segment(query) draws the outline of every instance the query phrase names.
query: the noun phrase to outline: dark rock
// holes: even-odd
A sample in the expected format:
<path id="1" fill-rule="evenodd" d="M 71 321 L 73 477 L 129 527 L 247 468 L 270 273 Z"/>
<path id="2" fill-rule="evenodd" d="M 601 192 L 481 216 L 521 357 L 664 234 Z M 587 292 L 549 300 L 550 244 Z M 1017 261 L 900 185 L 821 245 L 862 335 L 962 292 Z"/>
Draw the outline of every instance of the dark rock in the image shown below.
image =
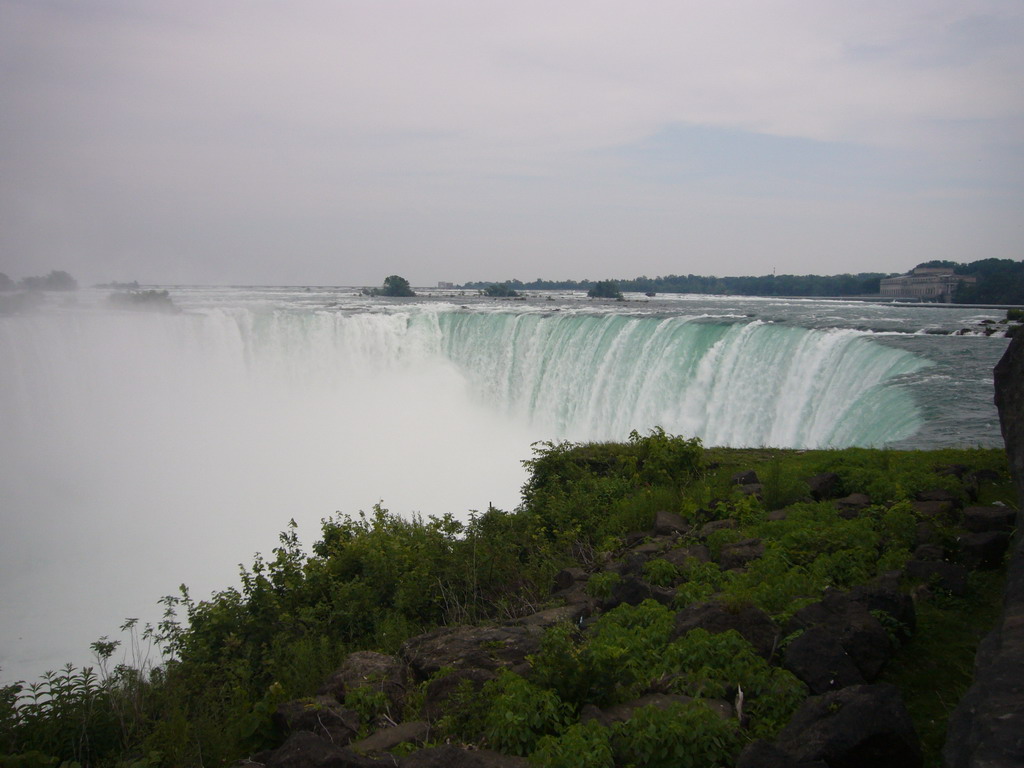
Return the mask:
<path id="1" fill-rule="evenodd" d="M 322 736 L 337 745 L 347 744 L 358 731 L 360 726 L 360 719 L 357 713 L 344 707 L 332 696 L 317 696 L 312 698 L 288 701 L 280 705 L 272 716 L 273 724 L 283 733 L 288 734 L 305 731 Z"/>
<path id="2" fill-rule="evenodd" d="M 678 514 L 660 510 L 655 513 L 654 530 L 655 534 L 667 536 L 675 534 L 684 533 L 689 530 L 691 526 Z"/>
<path id="3" fill-rule="evenodd" d="M 985 506 L 983 507 L 970 507 L 964 510 L 963 515 L 964 527 L 971 532 L 978 533 L 992 531 L 1012 531 L 1016 523 L 1017 512 L 1009 507 L 999 506 Z"/>
<path id="4" fill-rule="evenodd" d="M 810 698 L 803 704 L 780 734 L 776 744 L 782 751 L 791 755 L 798 761 L 822 760 L 831 768 L 921 768 L 922 756 L 918 735 L 895 686 L 887 684 L 857 685 Z"/>
<path id="5" fill-rule="evenodd" d="M 440 628 L 412 638 L 402 645 L 402 655 L 417 674 L 422 678 L 428 677 L 443 667 L 462 669 L 473 667 L 492 670 L 503 668 L 525 668 L 526 656 L 539 652 L 542 631 L 534 627 L 522 626 L 484 626 L 480 627 L 457 626 Z"/>
<path id="6" fill-rule="evenodd" d="M 819 501 L 835 498 L 841 490 L 841 480 L 838 474 L 832 472 L 828 472 L 804 479 L 809 489 L 812 499 Z"/>
<path id="7" fill-rule="evenodd" d="M 663 537 L 658 537 L 638 544 L 630 549 L 630 554 L 642 557 L 644 562 L 654 556 L 659 555 L 674 545 L 674 539 Z"/>
<path id="8" fill-rule="evenodd" d="M 747 745 L 739 755 L 735 768 L 829 768 L 824 761 L 799 762 L 791 755 L 763 739 L 759 739 Z"/>
<path id="9" fill-rule="evenodd" d="M 948 501 L 914 501 L 910 504 L 918 516 L 942 522 L 953 522 L 954 518 L 954 513 L 956 509 L 952 503 Z"/>
<path id="10" fill-rule="evenodd" d="M 683 695 L 656 693 L 652 693 L 626 703 L 616 705 L 603 710 L 597 710 L 600 714 L 596 716 L 592 709 L 587 711 L 591 719 L 597 719 L 602 725 L 610 725 L 617 722 L 623 722 L 629 720 L 635 711 L 647 706 L 653 706 L 663 711 L 675 704 L 683 704 L 692 701 L 691 697 Z"/>
<path id="11" fill-rule="evenodd" d="M 652 597 L 652 589 L 650 585 L 638 578 L 632 576 L 628 576 L 615 583 L 612 587 L 610 596 L 601 602 L 602 611 L 608 611 L 624 603 L 635 606 Z"/>
<path id="12" fill-rule="evenodd" d="M 608 566 L 607 570 L 616 573 L 624 577 L 632 576 L 637 577 L 642 574 L 643 566 L 649 557 L 634 552 L 630 552 L 623 558 L 617 562 Z"/>
<path id="13" fill-rule="evenodd" d="M 893 653 L 892 643 L 886 630 L 865 605 L 852 599 L 851 594 L 829 589 L 821 601 L 806 606 L 795 613 L 787 628 L 787 634 L 799 629 L 822 628 L 832 636 L 854 663 L 866 682 L 874 681 Z"/>
<path id="14" fill-rule="evenodd" d="M 943 467 L 936 468 L 935 474 L 943 476 L 952 476 L 962 480 L 970 470 L 968 466 L 960 464 L 954 464 Z"/>
<path id="15" fill-rule="evenodd" d="M 363 756 L 308 731 L 300 731 L 292 734 L 279 749 L 275 750 L 266 763 L 266 768 L 376 768 L 380 766 L 394 766 L 393 760 L 378 760 Z"/>
<path id="16" fill-rule="evenodd" d="M 589 578 L 589 574 L 581 568 L 575 567 L 563 569 L 554 576 L 554 582 L 553 591 L 557 591 L 569 589 L 578 582 L 584 582 Z"/>
<path id="17" fill-rule="evenodd" d="M 788 517 L 788 512 L 784 508 L 779 510 L 775 510 L 767 513 L 766 520 L 772 522 L 785 521 Z"/>
<path id="18" fill-rule="evenodd" d="M 350 744 L 349 749 L 361 754 L 378 754 L 390 751 L 400 744 L 404 743 L 423 744 L 429 734 L 430 728 L 427 722 L 421 721 L 407 721 L 391 727 L 381 728 L 365 739 Z"/>
<path id="19" fill-rule="evenodd" d="M 737 488 L 743 495 L 752 496 L 758 499 L 763 499 L 763 485 L 759 483 L 752 483 L 750 484 L 745 484 L 737 486 Z"/>
<path id="20" fill-rule="evenodd" d="M 496 674 L 489 670 L 477 668 L 467 668 L 456 670 L 442 677 L 430 681 L 426 689 L 422 714 L 428 721 L 432 722 L 443 716 L 449 707 L 449 702 L 455 694 L 463 689 L 478 695 L 486 683 L 497 678 Z"/>
<path id="21" fill-rule="evenodd" d="M 939 536 L 934 524 L 927 522 L 919 522 L 915 529 L 915 541 L 916 545 L 935 544 L 939 542 Z"/>
<path id="22" fill-rule="evenodd" d="M 706 546 L 702 544 L 695 544 L 670 550 L 663 555 L 664 559 L 676 566 L 681 567 L 685 566 L 688 559 L 692 558 L 700 562 L 711 562 L 710 552 Z"/>
<path id="23" fill-rule="evenodd" d="M 861 604 L 871 612 L 884 611 L 906 628 L 908 636 L 916 630 L 916 611 L 913 600 L 901 587 L 902 574 L 899 570 L 885 573 L 866 583 L 853 588 L 847 593 L 850 600 Z"/>
<path id="24" fill-rule="evenodd" d="M 967 592 L 967 570 L 961 565 L 945 562 L 912 560 L 907 562 L 904 568 L 905 575 L 911 580 L 923 582 L 931 586 L 935 586 L 955 596 L 964 596 Z"/>
<path id="25" fill-rule="evenodd" d="M 945 551 L 943 547 L 937 544 L 926 544 L 916 547 L 912 554 L 913 558 L 917 560 L 934 561 L 942 561 L 945 557 Z"/>
<path id="26" fill-rule="evenodd" d="M 975 680 L 949 719 L 946 744 L 943 751 L 943 765 L 949 768 L 1007 768 L 1024 765 L 1024 534 L 1024 511 L 1018 512 L 1016 523 L 1017 534 L 1008 558 L 1003 614 L 992 633 L 982 642 L 977 655 Z M 995 397 L 1011 472 L 1017 486 L 1020 508 L 1024 510 L 1024 335 L 1016 333 L 994 371 Z"/>
<path id="27" fill-rule="evenodd" d="M 509 622 L 507 624 L 530 626 L 545 629 L 560 623 L 567 622 L 577 624 L 591 615 L 598 601 L 592 600 L 593 606 L 587 602 L 572 603 L 543 610 Z"/>
<path id="28" fill-rule="evenodd" d="M 974 569 L 993 570 L 1002 567 L 1004 556 L 1009 546 L 1010 533 L 1005 531 L 989 531 L 985 532 L 965 534 L 958 539 L 958 560 L 968 568 Z"/>
<path id="29" fill-rule="evenodd" d="M 936 489 L 932 490 L 919 492 L 916 496 L 917 501 L 926 502 L 933 501 L 949 503 L 951 509 L 958 509 L 962 506 L 959 497 L 947 490 L 943 489 Z"/>
<path id="30" fill-rule="evenodd" d="M 742 486 L 744 485 L 759 484 L 760 481 L 755 471 L 751 470 L 740 472 L 733 474 L 731 480 L 732 484 Z"/>
<path id="31" fill-rule="evenodd" d="M 486 749 L 479 750 L 447 745 L 438 747 L 423 749 L 401 758 L 398 762 L 399 768 L 527 768 L 530 762 L 525 758 L 509 756 Z"/>
<path id="32" fill-rule="evenodd" d="M 870 506 L 871 502 L 870 498 L 866 495 L 862 493 L 854 493 L 840 499 L 837 499 L 835 503 L 840 516 L 846 519 L 852 519 L 859 516 L 860 512 Z"/>
<path id="33" fill-rule="evenodd" d="M 833 634 L 821 626 L 816 626 L 804 631 L 787 645 L 783 655 L 783 666 L 806 684 L 814 695 L 856 684 L 863 684 L 865 680 L 856 665 Z"/>
<path id="34" fill-rule="evenodd" d="M 343 701 L 347 693 L 361 687 L 370 687 L 384 693 L 388 701 L 392 718 L 400 720 L 403 700 L 407 689 L 407 669 L 404 663 L 396 657 L 371 651 L 360 651 L 349 654 L 338 669 L 333 673 L 318 691 L 318 695 L 332 696 L 339 701 Z"/>
<path id="35" fill-rule="evenodd" d="M 746 539 L 740 541 L 724 544 L 721 549 L 719 560 L 720 566 L 724 571 L 745 566 L 749 562 L 764 555 L 765 547 L 761 539 Z"/>
<path id="36" fill-rule="evenodd" d="M 673 588 L 651 585 L 651 595 L 652 599 L 665 606 L 671 606 L 675 603 L 675 599 L 677 594 L 677 590 Z"/>
<path id="37" fill-rule="evenodd" d="M 730 630 L 735 630 L 749 642 L 758 654 L 767 659 L 771 657 L 779 640 L 779 629 L 766 613 L 753 606 L 747 605 L 732 609 L 718 602 L 707 602 L 690 605 L 677 614 L 672 635 L 673 639 L 683 636 L 692 629 L 701 628 L 713 634 L 717 634 Z"/>
<path id="38" fill-rule="evenodd" d="M 707 523 L 701 527 L 697 534 L 698 538 L 705 539 L 712 533 L 719 530 L 736 528 L 738 525 L 737 520 L 730 518 L 712 521 Z"/>

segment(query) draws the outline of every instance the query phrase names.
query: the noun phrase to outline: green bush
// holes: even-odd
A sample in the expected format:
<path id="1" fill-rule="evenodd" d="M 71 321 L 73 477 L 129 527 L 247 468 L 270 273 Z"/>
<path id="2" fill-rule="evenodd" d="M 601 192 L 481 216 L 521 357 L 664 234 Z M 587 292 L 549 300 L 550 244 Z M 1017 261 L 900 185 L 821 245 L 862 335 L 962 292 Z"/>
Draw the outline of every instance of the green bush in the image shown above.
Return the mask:
<path id="1" fill-rule="evenodd" d="M 508 670 L 502 670 L 497 680 L 486 683 L 483 692 L 483 698 L 492 702 L 484 718 L 486 741 L 500 751 L 509 754 L 526 756 L 533 751 L 541 737 L 559 732 L 566 725 L 568 710 L 555 692 L 540 687 Z"/>
<path id="2" fill-rule="evenodd" d="M 654 706 L 644 707 L 635 711 L 629 720 L 615 725 L 613 729 L 612 744 L 617 764 L 640 766 L 648 768 L 726 768 L 733 765 L 744 740 L 734 721 L 727 721 L 701 702 L 695 701 L 684 704 L 675 704 L 664 710 Z"/>

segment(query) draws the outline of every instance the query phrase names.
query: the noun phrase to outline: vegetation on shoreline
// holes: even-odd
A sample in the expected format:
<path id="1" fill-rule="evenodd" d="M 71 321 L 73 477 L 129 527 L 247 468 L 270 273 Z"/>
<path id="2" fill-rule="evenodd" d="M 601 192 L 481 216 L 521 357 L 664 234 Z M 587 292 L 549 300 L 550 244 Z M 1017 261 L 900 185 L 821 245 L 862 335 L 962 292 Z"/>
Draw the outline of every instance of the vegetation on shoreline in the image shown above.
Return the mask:
<path id="1" fill-rule="evenodd" d="M 434 627 L 498 622 L 527 616 L 551 604 L 556 575 L 567 566 L 588 571 L 587 591 L 602 600 L 616 589 L 614 564 L 650 531 L 657 513 L 669 511 L 693 524 L 675 543 L 682 548 L 700 545 L 712 553 L 712 560 L 649 558 L 642 574 L 665 598 L 611 607 L 580 627 L 563 623 L 548 629 L 528 671 L 504 671 L 479 692 L 465 687 L 442 719 L 433 723 L 429 743 L 472 743 L 530 757 L 537 765 L 677 764 L 675 754 L 702 755 L 693 765 L 727 765 L 750 738 L 773 736 L 808 694 L 803 684 L 735 632 L 674 634 L 674 612 L 711 597 L 737 610 L 759 607 L 781 625 L 829 588 L 845 589 L 902 566 L 910 557 L 918 526 L 927 521 L 943 546 L 955 546 L 954 523 L 925 517 L 912 504 L 921 493 L 941 489 L 960 501 L 1014 503 L 1002 450 L 893 451 L 857 449 L 814 451 L 704 449 L 701 443 L 657 431 L 619 443 L 536 445 L 520 507 L 511 513 L 492 508 L 460 522 L 451 516 L 405 519 L 378 506 L 369 514 L 323 520 L 321 538 L 305 553 L 293 523 L 281 536 L 278 548 L 240 571 L 240 584 L 198 601 L 185 589 L 164 599 L 165 618 L 152 628 L 125 622 L 123 640 L 100 639 L 93 646 L 98 662 L 93 670 L 66 669 L 32 684 L 0 689 L 0 762 L 4 766 L 149 766 L 224 765 L 282 742 L 274 714 L 283 702 L 311 696 L 349 653 L 367 648 L 396 654 L 406 640 Z M 997 580 L 973 577 L 964 597 L 951 597 L 935 582 L 918 588 L 922 619 L 955 632 L 998 594 Z M 893 682 L 919 668 L 970 667 L 972 637 L 938 647 L 892 623 L 893 641 L 905 650 L 887 674 Z M 650 709 L 607 729 L 581 717 L 586 707 L 619 705 L 652 690 L 691 696 L 694 702 L 665 711 Z M 854 516 L 840 515 L 832 502 L 812 500 L 805 477 L 833 471 L 844 493 L 865 493 L 873 502 Z M 378 692 L 355 690 L 344 703 L 363 714 L 364 728 L 389 710 Z M 762 542 L 765 553 L 737 568 L 721 568 L 721 551 L 753 537 Z M 739 684 L 746 696 L 747 725 L 711 714 L 706 702 L 735 696 Z M 934 711 L 920 705 L 924 687 L 910 679 L 904 688 L 909 708 L 935 720 Z M 753 495 L 735 484 L 735 473 L 753 469 L 761 476 L 761 489 Z M 407 693 L 405 709 L 421 707 L 429 679 Z M 940 722 L 928 738 L 942 738 Z M 127 649 L 127 662 L 113 663 Z"/>
<path id="2" fill-rule="evenodd" d="M 894 276 L 898 273 L 859 273 L 824 276 L 820 275 L 775 275 L 718 277 L 689 274 L 651 277 L 644 276 L 613 280 L 621 291 L 647 293 L 678 293 L 753 296 L 835 297 L 880 295 L 880 279 Z M 921 265 L 950 267 L 956 274 L 975 276 L 978 280 L 974 285 L 962 285 L 953 298 L 958 303 L 1001 304 L 1024 304 L 1024 260 L 1000 259 L 993 258 L 966 263 L 935 261 Z M 589 279 L 556 281 L 539 279 L 531 281 L 509 280 L 504 283 L 516 290 L 571 290 L 588 291 L 594 289 L 598 283 Z M 490 283 L 469 282 L 460 287 L 468 289 L 482 288 Z"/>

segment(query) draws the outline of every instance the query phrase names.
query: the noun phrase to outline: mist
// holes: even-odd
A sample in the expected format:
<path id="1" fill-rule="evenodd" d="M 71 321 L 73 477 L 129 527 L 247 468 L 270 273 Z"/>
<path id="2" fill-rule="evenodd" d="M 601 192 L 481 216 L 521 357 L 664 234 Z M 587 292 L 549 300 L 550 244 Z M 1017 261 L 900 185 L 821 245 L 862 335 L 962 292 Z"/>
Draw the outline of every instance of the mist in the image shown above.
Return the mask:
<path id="1" fill-rule="evenodd" d="M 187 583 L 196 599 L 237 583 L 238 564 L 248 564 L 256 551 L 269 553 L 291 518 L 306 545 L 318 538 L 320 520 L 339 511 L 354 514 L 379 502 L 402 515 L 451 513 L 464 519 L 470 509 L 516 506 L 531 437 L 504 418 L 473 403 L 456 368 L 441 360 L 390 347 L 401 334 L 387 334 L 387 323 L 401 324 L 401 318 L 375 318 L 380 335 L 358 334 L 365 346 L 344 347 L 344 333 L 330 339 L 309 327 L 304 338 L 289 338 L 285 326 L 243 330 L 239 320 L 221 313 L 177 317 L 92 310 L 10 317 L 0 326 L 0 480 L 4 534 L 0 544 L 0 601 L 5 607 L 0 639 L 0 679 L 32 678 L 67 662 L 90 662 L 89 644 L 103 635 L 116 636 L 125 617 L 153 621 L 161 615 L 156 600 Z"/>

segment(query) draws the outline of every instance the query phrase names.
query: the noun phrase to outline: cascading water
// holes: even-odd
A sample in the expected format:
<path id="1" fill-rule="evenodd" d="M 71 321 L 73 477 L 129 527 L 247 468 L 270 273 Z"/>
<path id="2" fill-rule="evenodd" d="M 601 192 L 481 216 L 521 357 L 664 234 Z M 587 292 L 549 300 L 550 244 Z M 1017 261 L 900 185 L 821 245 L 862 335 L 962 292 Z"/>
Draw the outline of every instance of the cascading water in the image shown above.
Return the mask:
<path id="1" fill-rule="evenodd" d="M 808 447 L 885 444 L 911 435 L 920 423 L 920 413 L 907 391 L 886 384 L 892 379 L 930 364 L 922 358 L 874 342 L 853 330 L 818 331 L 759 322 L 725 323 L 681 318 L 631 317 L 620 315 L 569 315 L 444 313 L 438 317 L 445 354 L 466 372 L 481 397 L 524 420 L 561 435 L 584 439 L 619 439 L 633 428 L 644 430 L 658 425 L 673 433 L 700 436 L 708 445 Z"/>

